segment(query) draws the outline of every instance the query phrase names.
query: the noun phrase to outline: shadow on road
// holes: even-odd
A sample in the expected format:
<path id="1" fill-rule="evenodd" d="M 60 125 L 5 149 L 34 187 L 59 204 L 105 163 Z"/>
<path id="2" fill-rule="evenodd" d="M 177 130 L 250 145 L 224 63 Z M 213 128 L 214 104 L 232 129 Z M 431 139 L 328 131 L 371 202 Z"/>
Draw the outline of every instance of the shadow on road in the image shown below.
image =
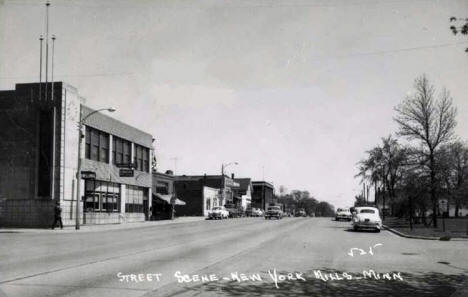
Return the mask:
<path id="1" fill-rule="evenodd" d="M 185 293 L 200 295 L 219 296 L 313 296 L 328 296 L 365 297 L 410 296 L 414 297 L 425 296 L 434 296 L 443 297 L 452 295 L 457 289 L 457 284 L 461 284 L 468 279 L 465 275 L 447 275 L 435 272 L 427 273 L 422 275 L 402 274 L 403 280 L 393 280 L 373 279 L 332 280 L 324 281 L 316 277 L 313 270 L 303 274 L 305 280 L 284 281 L 279 283 L 279 288 L 276 288 L 274 283 L 270 279 L 259 282 L 238 282 L 234 281 L 221 283 L 217 282 L 204 284 L 199 286 L 186 288 Z M 340 271 L 320 269 L 322 273 L 329 273 L 343 275 Z"/>
<path id="2" fill-rule="evenodd" d="M 347 232 L 362 233 L 378 233 L 377 231 L 373 230 L 357 230 L 357 231 L 352 228 L 346 228 L 348 229 L 343 230 Z"/>

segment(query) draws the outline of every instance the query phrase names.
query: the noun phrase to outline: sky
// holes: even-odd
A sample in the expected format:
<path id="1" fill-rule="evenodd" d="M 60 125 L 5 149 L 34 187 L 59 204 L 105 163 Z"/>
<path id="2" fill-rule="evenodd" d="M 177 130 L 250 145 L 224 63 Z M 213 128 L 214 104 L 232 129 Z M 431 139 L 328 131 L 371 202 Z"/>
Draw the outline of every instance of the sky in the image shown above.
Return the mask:
<path id="1" fill-rule="evenodd" d="M 54 80 L 66 82 L 76 87 L 91 108 L 114 107 L 117 111 L 110 115 L 154 135 L 159 171 L 175 170 L 176 174 L 220 174 L 222 163 L 239 162 L 226 169 L 237 176 L 272 182 L 277 189 L 281 184 L 288 189 L 308 190 L 314 197 L 339 207 L 350 206 L 363 187 L 355 177 L 358 161 L 384 137 L 397 131 L 394 107 L 412 92 L 414 79 L 424 73 L 439 91 L 444 87 L 450 91 L 458 111 L 456 133 L 462 140 L 468 140 L 468 55 L 463 51 L 468 45 L 467 36 L 454 36 L 449 29 L 451 16 L 468 17 L 468 1 L 403 0 L 257 1 L 205 1 L 51 0 L 49 33 L 56 34 Z M 44 33 L 45 2 L 28 0 L 0 0 L 0 90 L 13 89 L 15 83 L 39 81 L 39 36 Z"/>

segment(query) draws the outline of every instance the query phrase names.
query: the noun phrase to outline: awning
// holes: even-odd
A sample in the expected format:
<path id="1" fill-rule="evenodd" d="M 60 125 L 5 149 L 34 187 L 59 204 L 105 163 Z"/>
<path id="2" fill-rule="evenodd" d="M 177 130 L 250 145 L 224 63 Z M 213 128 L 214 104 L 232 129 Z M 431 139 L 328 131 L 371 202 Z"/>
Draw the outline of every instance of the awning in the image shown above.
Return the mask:
<path id="1" fill-rule="evenodd" d="M 168 202 L 166 203 L 171 204 L 171 200 L 173 197 L 173 196 L 169 194 L 165 194 L 153 193 L 153 197 L 154 196 L 162 200 Z M 175 205 L 186 205 L 186 202 L 183 201 L 177 198 L 175 198 Z"/>

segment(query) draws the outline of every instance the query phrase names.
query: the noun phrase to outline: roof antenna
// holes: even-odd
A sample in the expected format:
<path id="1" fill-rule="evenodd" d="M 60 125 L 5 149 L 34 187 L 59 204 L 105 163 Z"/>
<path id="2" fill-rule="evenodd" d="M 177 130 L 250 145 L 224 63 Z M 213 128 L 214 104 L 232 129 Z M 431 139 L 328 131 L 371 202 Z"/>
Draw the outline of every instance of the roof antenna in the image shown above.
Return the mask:
<path id="1" fill-rule="evenodd" d="M 45 66 L 45 99 L 47 102 L 48 94 L 48 59 L 49 53 L 48 55 L 49 33 L 49 9 L 50 3 L 48 0 L 46 3 L 46 50 L 45 48 L 46 54 L 45 61 L 46 65 Z"/>
<path id="2" fill-rule="evenodd" d="M 41 100 L 42 94 L 42 61 L 43 53 L 42 55 L 43 43 L 43 39 L 44 39 L 42 34 L 41 34 L 39 39 L 40 41 L 40 65 L 39 82 L 39 100 Z"/>
<path id="3" fill-rule="evenodd" d="M 51 97 L 53 102 L 54 100 L 54 54 L 55 42 L 56 38 L 55 35 L 52 35 L 52 53 L 51 70 L 51 79 L 52 87 L 51 85 L 52 90 L 51 91 Z"/>

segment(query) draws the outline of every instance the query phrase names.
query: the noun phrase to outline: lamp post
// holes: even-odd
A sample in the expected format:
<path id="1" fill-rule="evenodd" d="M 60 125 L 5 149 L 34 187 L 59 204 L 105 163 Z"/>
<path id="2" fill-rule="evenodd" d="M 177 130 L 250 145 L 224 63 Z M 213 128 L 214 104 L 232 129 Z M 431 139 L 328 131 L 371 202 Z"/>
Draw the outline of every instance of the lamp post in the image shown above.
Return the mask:
<path id="1" fill-rule="evenodd" d="M 222 201 L 225 202 L 225 185 L 224 172 L 225 168 L 226 168 L 231 165 L 238 165 L 238 162 L 229 162 L 231 163 L 224 164 L 223 163 L 221 167 L 222 183 Z"/>
<path id="2" fill-rule="evenodd" d="M 80 223 L 79 219 L 80 213 L 79 209 L 80 199 L 80 192 L 81 170 L 81 143 L 84 136 L 82 129 L 85 121 L 89 117 L 97 112 L 106 110 L 110 112 L 114 112 L 116 110 L 112 107 L 108 108 L 103 108 L 90 112 L 86 117 L 82 118 L 82 109 L 80 104 L 80 112 L 78 126 L 79 137 L 78 142 L 78 159 L 76 177 L 77 182 L 76 191 L 76 206 L 75 217 L 76 215 L 75 222 L 75 229 L 78 230 L 80 229 Z"/>

